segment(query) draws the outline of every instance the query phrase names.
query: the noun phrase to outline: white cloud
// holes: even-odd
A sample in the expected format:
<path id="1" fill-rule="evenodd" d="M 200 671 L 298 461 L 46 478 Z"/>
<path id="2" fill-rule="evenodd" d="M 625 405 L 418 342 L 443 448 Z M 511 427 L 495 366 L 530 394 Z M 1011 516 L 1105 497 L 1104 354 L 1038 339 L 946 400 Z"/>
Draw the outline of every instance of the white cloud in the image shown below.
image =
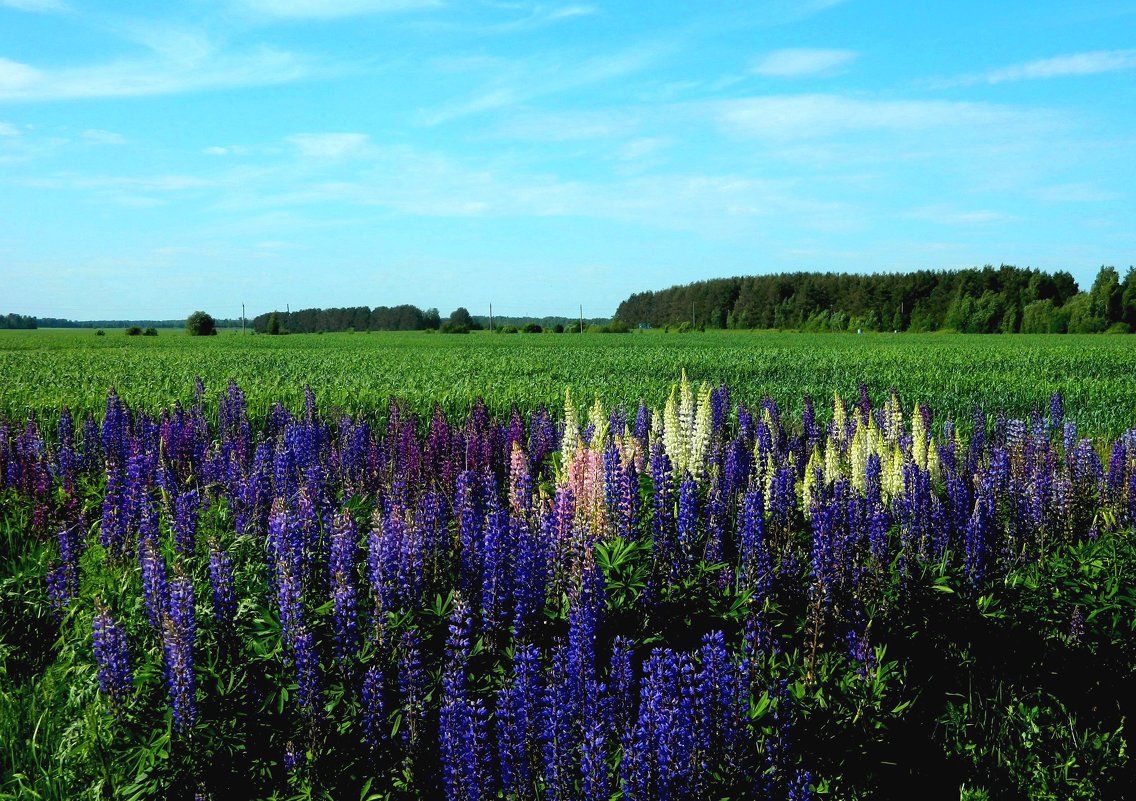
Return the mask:
<path id="1" fill-rule="evenodd" d="M 723 128 L 736 135 L 785 140 L 815 138 L 856 131 L 913 131 L 1006 124 L 1030 119 L 1036 122 L 1040 116 L 983 103 L 914 100 L 900 101 L 860 99 L 826 94 L 763 96 L 699 104 L 698 109 L 708 106 Z"/>
<path id="2" fill-rule="evenodd" d="M 581 61 L 569 55 L 559 53 L 557 58 L 543 60 L 537 59 L 510 64 L 496 81 L 478 91 L 472 98 L 449 104 L 424 114 L 422 120 L 425 125 L 435 125 L 468 116 L 511 106 L 548 96 L 627 76 L 643 70 L 657 61 L 669 47 L 664 45 L 656 44 L 629 48 L 613 54 L 606 54 Z"/>
<path id="3" fill-rule="evenodd" d="M 1136 49 L 1106 50 L 1064 55 L 1045 59 L 1041 59 L 997 69 L 985 73 L 966 76 L 943 83 L 948 86 L 986 83 L 991 84 L 1062 77 L 1092 75 L 1136 68 Z"/>
<path id="4" fill-rule="evenodd" d="M 82 136 L 84 140 L 96 144 L 114 145 L 125 144 L 126 140 L 121 134 L 97 129 L 90 129 L 83 132 Z"/>
<path id="5" fill-rule="evenodd" d="M 89 66 L 44 70 L 0 58 L 0 101 L 38 101 L 83 98 L 145 96 L 285 83 L 314 74 L 310 66 L 291 53 L 265 47 L 242 53 L 218 54 L 194 64 L 160 58 L 117 61 Z"/>
<path id="6" fill-rule="evenodd" d="M 440 0 L 240 0 L 240 5 L 249 10 L 262 15 L 290 19 L 331 19 L 368 14 L 378 14 L 435 8 L 444 5 Z"/>
<path id="7" fill-rule="evenodd" d="M 329 159 L 337 159 L 362 155 L 368 150 L 368 135 L 363 133 L 301 133 L 288 137 L 287 141 L 296 147 L 300 154 L 305 157 Z"/>
<path id="8" fill-rule="evenodd" d="M 750 69 L 752 73 L 770 77 L 799 77 L 834 73 L 851 62 L 857 57 L 857 53 L 851 50 L 835 49 L 796 48 L 777 50 L 767 54 L 755 62 Z"/>
<path id="9" fill-rule="evenodd" d="M 11 8 L 16 10 L 40 13 L 52 13 L 65 12 L 71 10 L 68 5 L 57 0 L 0 0 L 0 6 Z"/>
<path id="10" fill-rule="evenodd" d="M 1102 188 L 1092 183 L 1086 182 L 1079 182 L 1045 186 L 1038 190 L 1037 197 L 1045 202 L 1054 203 L 1087 203 L 1114 202 L 1122 199 L 1123 195 Z"/>
<path id="11" fill-rule="evenodd" d="M 1002 224 L 1020 220 L 1017 216 L 993 210 L 959 210 L 946 206 L 936 205 L 913 209 L 907 216 L 945 226 L 964 226 L 985 225 L 998 223 Z"/>
<path id="12" fill-rule="evenodd" d="M 243 145 L 227 145 L 225 146 L 211 146 L 203 149 L 203 154 L 213 156 L 247 156 L 254 152 L 253 148 Z"/>

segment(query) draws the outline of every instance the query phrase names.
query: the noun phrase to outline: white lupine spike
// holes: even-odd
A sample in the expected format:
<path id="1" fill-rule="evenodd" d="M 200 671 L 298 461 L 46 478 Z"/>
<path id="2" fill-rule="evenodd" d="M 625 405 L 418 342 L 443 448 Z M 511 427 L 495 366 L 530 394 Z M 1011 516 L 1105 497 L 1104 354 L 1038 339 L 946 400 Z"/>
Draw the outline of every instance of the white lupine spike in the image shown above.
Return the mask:
<path id="1" fill-rule="evenodd" d="M 565 393 L 564 414 L 565 426 L 564 433 L 561 443 L 561 452 L 565 460 L 575 454 L 580 441 L 578 415 L 571 397 L 570 388 L 566 388 Z"/>
<path id="2" fill-rule="evenodd" d="M 675 475 L 681 475 L 686 465 L 686 440 L 683 436 L 676 401 L 676 395 L 675 388 L 673 387 L 666 403 L 663 416 L 663 440 L 664 448 L 671 462 L 671 466 Z"/>
<path id="3" fill-rule="evenodd" d="M 820 481 L 828 484 L 832 481 L 826 474 L 823 468 L 824 461 L 820 455 L 818 448 L 814 448 L 805 469 L 802 490 L 802 507 L 807 518 L 816 496 L 818 481 L 817 474 L 820 470 Z"/>
<path id="4" fill-rule="evenodd" d="M 922 470 L 927 470 L 928 450 L 928 442 L 927 433 L 920 407 L 917 406 L 912 417 L 912 454 L 915 464 Z"/>
<path id="5" fill-rule="evenodd" d="M 590 445 L 592 450 L 602 450 L 610 427 L 610 422 L 605 413 L 601 402 L 597 396 L 589 412 L 589 422 L 593 427 L 593 432 Z"/>
<path id="6" fill-rule="evenodd" d="M 826 484 L 830 485 L 840 474 L 840 463 L 838 450 L 834 442 L 830 441 L 826 441 L 824 456 L 824 474 Z"/>
<path id="7" fill-rule="evenodd" d="M 846 445 L 845 434 L 847 423 L 847 416 L 844 402 L 838 394 L 834 392 L 833 411 L 833 428 L 842 447 Z"/>
<path id="8" fill-rule="evenodd" d="M 685 441 L 689 443 L 692 439 L 696 410 L 693 389 L 683 368 L 681 375 L 678 416 L 682 434 Z"/>
<path id="9" fill-rule="evenodd" d="M 695 418 L 693 434 L 689 452 L 689 463 L 688 468 L 695 479 L 700 478 L 709 449 L 712 431 L 712 413 L 711 396 L 712 392 L 710 386 L 704 382 L 701 386 L 699 393 L 697 411 Z"/>
<path id="10" fill-rule="evenodd" d="M 926 461 L 926 465 L 925 469 L 930 473 L 933 481 L 939 481 L 941 478 L 941 464 L 938 453 L 938 448 L 933 437 L 929 441 L 927 449 Z"/>
<path id="11" fill-rule="evenodd" d="M 867 440 L 868 436 L 864 428 L 858 426 L 848 450 L 850 465 L 850 477 L 853 487 L 862 494 L 866 488 L 866 470 L 868 453 Z"/>

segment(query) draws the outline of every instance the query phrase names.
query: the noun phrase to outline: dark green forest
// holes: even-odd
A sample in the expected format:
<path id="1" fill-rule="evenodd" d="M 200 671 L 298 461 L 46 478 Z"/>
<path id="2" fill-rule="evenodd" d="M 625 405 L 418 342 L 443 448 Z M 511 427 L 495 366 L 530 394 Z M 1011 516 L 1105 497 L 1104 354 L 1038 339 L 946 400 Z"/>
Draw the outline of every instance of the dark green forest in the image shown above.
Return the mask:
<path id="1" fill-rule="evenodd" d="M 37 326 L 37 321 L 35 317 L 9 313 L 5 315 L 0 315 L 0 329 L 35 329 Z"/>
<path id="2" fill-rule="evenodd" d="M 799 273 L 713 279 L 662 290 L 636 293 L 621 303 L 615 316 L 628 325 L 675 326 L 751 329 L 791 329 L 811 331 L 893 330 L 919 332 L 950 330 L 969 333 L 1128 333 L 1136 328 L 1136 269 L 1129 268 L 1123 280 L 1114 267 L 1102 267 L 1088 293 L 1081 291 L 1070 273 L 1062 271 L 1051 273 L 1005 265 L 961 270 L 861 275 L 830 273 Z"/>
<path id="3" fill-rule="evenodd" d="M 392 307 L 383 306 L 372 308 L 364 306 L 322 309 L 312 308 L 289 312 L 275 311 L 259 315 L 252 320 L 253 329 L 258 333 L 312 333 L 346 331 L 401 331 L 435 329 L 440 327 L 441 319 L 437 309 L 422 310 L 415 306 L 406 304 Z"/>

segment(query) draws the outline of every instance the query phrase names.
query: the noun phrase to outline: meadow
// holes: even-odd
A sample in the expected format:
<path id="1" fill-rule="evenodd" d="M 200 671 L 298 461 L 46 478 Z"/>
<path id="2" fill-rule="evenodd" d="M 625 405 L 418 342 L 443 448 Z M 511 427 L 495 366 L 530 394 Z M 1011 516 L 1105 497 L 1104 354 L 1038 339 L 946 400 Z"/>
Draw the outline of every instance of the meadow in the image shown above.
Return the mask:
<path id="1" fill-rule="evenodd" d="M 1127 338 L 661 333 L 618 335 L 370 334 L 127 338 L 119 331 L 2 332 L 0 340 L 0 798 L 393 799 L 647 799 L 1121 798 L 1136 778 L 1128 751 L 1133 705 L 1124 689 L 1136 669 L 1136 412 L 1131 350 Z"/>

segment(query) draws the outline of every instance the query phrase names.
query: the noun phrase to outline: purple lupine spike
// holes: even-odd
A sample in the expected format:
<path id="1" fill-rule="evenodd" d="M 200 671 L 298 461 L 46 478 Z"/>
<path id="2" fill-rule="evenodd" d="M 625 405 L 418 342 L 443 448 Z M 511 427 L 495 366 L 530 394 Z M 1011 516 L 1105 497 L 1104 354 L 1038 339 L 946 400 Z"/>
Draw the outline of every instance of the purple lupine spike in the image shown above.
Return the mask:
<path id="1" fill-rule="evenodd" d="M 200 507 L 200 499 L 197 490 L 188 490 L 178 495 L 175 500 L 175 512 L 173 524 L 175 547 L 179 555 L 184 556 L 192 555 L 195 551 L 196 537 Z"/>
<path id="2" fill-rule="evenodd" d="M 789 792 L 788 797 L 789 801 L 812 801 L 813 796 L 811 787 L 812 777 L 810 771 L 797 771 L 789 785 Z"/>
<path id="3" fill-rule="evenodd" d="M 64 610 L 79 593 L 80 585 L 80 572 L 79 561 L 83 548 L 80 526 L 68 526 L 60 529 L 57 536 L 60 552 L 60 560 L 58 565 L 50 571 L 47 577 L 48 593 L 54 608 L 60 611 Z"/>
<path id="4" fill-rule="evenodd" d="M 362 686 L 361 697 L 363 732 L 364 742 L 373 750 L 378 748 L 386 739 L 387 731 L 385 724 L 385 710 L 383 696 L 383 675 L 381 669 L 376 665 L 371 665 L 365 672 Z"/>
<path id="5" fill-rule="evenodd" d="M 171 582 L 169 613 L 164 620 L 163 635 L 163 648 L 165 660 L 165 671 L 175 732 L 184 733 L 194 725 L 197 719 L 196 688 L 193 651 L 196 629 L 193 584 L 188 577 L 178 577 Z"/>
<path id="6" fill-rule="evenodd" d="M 142 575 L 143 597 L 149 622 L 155 630 L 162 631 L 163 621 L 169 609 L 170 600 L 166 562 L 161 552 L 155 531 L 148 535 L 141 537 L 139 541 L 138 554 Z"/>
<path id="7" fill-rule="evenodd" d="M 649 438 L 651 422 L 651 413 L 644 402 L 640 400 L 636 415 L 634 430 L 634 435 L 641 443 L 645 445 Z"/>
<path id="8" fill-rule="evenodd" d="M 716 432 L 721 432 L 726 423 L 730 409 L 730 402 L 729 391 L 724 383 L 711 391 L 711 417 L 712 429 Z"/>
<path id="9" fill-rule="evenodd" d="M 398 656 L 398 685 L 399 697 L 402 701 L 401 711 L 402 723 L 399 733 L 404 749 L 412 752 L 418 745 L 426 709 L 426 695 L 428 691 L 429 677 L 422 663 L 422 645 L 417 630 L 413 629 L 402 634 L 399 641 Z"/>
<path id="10" fill-rule="evenodd" d="M 1059 391 L 1053 393 L 1050 399 L 1049 410 L 1049 426 L 1052 431 L 1061 430 L 1064 422 L 1064 404 L 1062 395 Z"/>
<path id="11" fill-rule="evenodd" d="M 687 475 L 680 485 L 677 508 L 678 512 L 676 522 L 677 541 L 683 562 L 687 565 L 693 563 L 696 551 L 698 534 L 697 525 L 699 519 L 698 498 L 698 487 L 694 480 Z"/>
<path id="12" fill-rule="evenodd" d="M 223 630 L 229 630 L 234 625 L 237 609 L 231 558 L 228 551 L 219 549 L 215 543 L 210 543 L 209 551 L 210 555 L 209 572 L 212 594 L 214 618 L 218 627 Z"/>
<path id="13" fill-rule="evenodd" d="M 498 759 L 502 791 L 506 797 L 524 797 L 533 785 L 538 762 L 535 746 L 538 738 L 539 706 L 543 694 L 539 649 L 529 643 L 518 646 L 513 655 L 511 683 L 498 692 L 497 721 Z"/>
<path id="14" fill-rule="evenodd" d="M 586 690 L 586 696 L 594 700 L 585 706 L 580 762 L 581 779 L 580 783 L 581 797 L 586 801 L 608 801 L 612 794 L 613 786 L 607 762 L 607 731 L 609 727 L 605 688 L 603 684 L 590 681 Z"/>
<path id="15" fill-rule="evenodd" d="M 108 698 L 113 712 L 117 715 L 121 714 L 133 693 L 133 675 L 130 668 L 127 644 L 124 629 L 110 615 L 107 609 L 100 602 L 96 602 L 96 612 L 92 621 L 92 631 L 93 647 L 97 667 L 100 690 Z"/>
<path id="16" fill-rule="evenodd" d="M 763 497 L 760 490 L 756 488 L 745 493 L 739 513 L 738 525 L 739 577 L 742 589 L 752 590 L 757 605 L 761 606 L 771 593 L 773 584 L 773 568 L 771 556 L 766 540 L 764 527 L 765 521 Z"/>
<path id="17" fill-rule="evenodd" d="M 704 635 L 699 655 L 699 668 L 695 678 L 695 739 L 703 765 L 719 759 L 729 766 L 737 759 L 737 750 L 742 744 L 745 707 L 739 704 L 739 679 L 736 668 L 726 648 L 722 631 L 713 631 Z"/>
<path id="18" fill-rule="evenodd" d="M 335 518 L 332 529 L 329 563 L 330 582 L 333 596 L 333 627 L 337 659 L 343 662 L 357 653 L 359 643 L 358 626 L 356 615 L 356 566 L 358 546 L 358 531 L 349 513 L 341 512 Z"/>

